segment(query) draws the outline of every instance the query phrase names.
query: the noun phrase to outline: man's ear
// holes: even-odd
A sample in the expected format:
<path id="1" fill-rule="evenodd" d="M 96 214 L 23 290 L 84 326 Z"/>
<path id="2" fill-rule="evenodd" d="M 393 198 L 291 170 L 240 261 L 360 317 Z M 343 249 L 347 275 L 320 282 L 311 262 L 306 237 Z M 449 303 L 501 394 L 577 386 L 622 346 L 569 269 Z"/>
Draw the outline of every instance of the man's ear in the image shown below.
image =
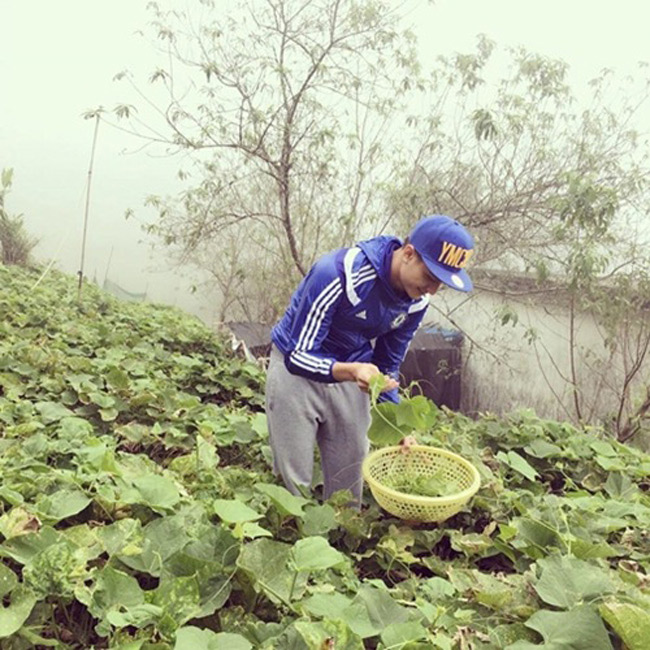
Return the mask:
<path id="1" fill-rule="evenodd" d="M 415 249 L 412 244 L 408 243 L 404 245 L 404 259 L 407 261 L 417 258 L 417 253 Z"/>

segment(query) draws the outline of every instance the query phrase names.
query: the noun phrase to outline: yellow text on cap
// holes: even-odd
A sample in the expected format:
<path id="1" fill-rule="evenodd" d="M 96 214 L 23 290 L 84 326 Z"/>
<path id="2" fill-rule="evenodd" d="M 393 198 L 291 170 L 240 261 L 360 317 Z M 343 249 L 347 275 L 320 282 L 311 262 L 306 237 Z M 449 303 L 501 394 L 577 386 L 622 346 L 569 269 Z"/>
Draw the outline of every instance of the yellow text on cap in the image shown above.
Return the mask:
<path id="1" fill-rule="evenodd" d="M 474 252 L 472 249 L 465 249 L 445 241 L 443 243 L 441 252 L 438 260 L 444 264 L 459 269 L 465 267 Z"/>

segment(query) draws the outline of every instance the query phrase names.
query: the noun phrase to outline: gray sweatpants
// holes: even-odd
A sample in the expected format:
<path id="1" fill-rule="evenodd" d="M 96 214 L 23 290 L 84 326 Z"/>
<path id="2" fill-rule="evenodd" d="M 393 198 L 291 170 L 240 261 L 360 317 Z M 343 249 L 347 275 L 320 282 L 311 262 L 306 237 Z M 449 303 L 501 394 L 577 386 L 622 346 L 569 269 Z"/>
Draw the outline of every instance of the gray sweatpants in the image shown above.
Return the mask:
<path id="1" fill-rule="evenodd" d="M 266 410 L 275 472 L 282 477 L 287 488 L 295 494 L 299 494 L 297 485 L 310 486 L 313 474 L 315 443 L 319 445 L 324 481 L 324 497 L 329 498 L 336 490 L 348 489 L 352 492 L 355 502 L 360 505 L 362 489 L 361 464 L 369 449 L 367 433 L 370 422 L 369 397 L 352 382 L 319 383 L 291 373 L 285 368 L 283 354 L 273 345 L 266 381 Z"/>

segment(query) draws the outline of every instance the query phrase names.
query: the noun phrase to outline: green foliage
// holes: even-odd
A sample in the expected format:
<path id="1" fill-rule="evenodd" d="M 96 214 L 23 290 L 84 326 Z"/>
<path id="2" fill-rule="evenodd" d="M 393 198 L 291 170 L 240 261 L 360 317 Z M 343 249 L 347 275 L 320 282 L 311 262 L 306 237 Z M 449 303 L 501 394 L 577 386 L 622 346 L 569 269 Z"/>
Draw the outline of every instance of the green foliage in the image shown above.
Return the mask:
<path id="1" fill-rule="evenodd" d="M 567 64 L 518 48 L 504 49 L 510 65 L 503 66 L 494 44 L 479 36 L 475 50 L 438 58 L 427 86 L 429 115 L 414 116 L 409 123 L 416 150 L 404 163 L 390 188 L 390 214 L 397 214 L 401 232 L 408 232 L 415 214 L 451 213 L 472 231 L 478 245 L 473 267 L 481 284 L 493 283 L 489 273 L 496 270 L 497 286 L 518 308 L 506 304 L 494 311 L 494 322 L 518 330 L 517 345 L 506 334 L 498 347 L 482 321 L 475 320 L 473 298 L 464 303 L 441 298 L 441 309 L 459 310 L 452 319 L 465 329 L 482 366 L 484 347 L 500 362 L 513 360 L 513 368 L 537 364 L 554 412 L 569 413 L 576 423 L 607 424 L 624 440 L 647 428 L 650 399 L 646 399 L 649 340 L 647 298 L 641 307 L 639 297 L 646 296 L 650 263 L 648 235 L 644 231 L 650 174 L 650 149 L 641 136 L 650 98 L 646 68 L 640 65 L 639 74 L 620 80 L 607 70 L 589 84 L 588 95 L 581 99 L 568 85 Z M 548 306 L 559 323 L 568 322 L 564 331 L 541 336 L 522 321 L 529 306 L 536 310 Z M 501 408 L 505 399 L 499 395 L 489 404 L 485 398 L 470 407 L 479 410 Z M 569 341 L 568 359 L 560 359 L 554 349 L 556 335 Z M 598 333 L 581 324 L 594 322 Z M 527 355 L 524 340 L 532 347 Z M 522 288 L 517 284 L 525 273 Z"/>
<path id="2" fill-rule="evenodd" d="M 438 409 L 431 401 L 422 396 L 418 396 L 402 401 L 398 408 L 389 402 L 377 402 L 378 395 L 371 382 L 371 397 L 373 405 L 371 410 L 372 420 L 368 435 L 369 439 L 375 444 L 381 446 L 393 445 L 399 443 L 403 438 L 414 430 L 426 430 L 434 426 L 438 415 Z"/>
<path id="3" fill-rule="evenodd" d="M 421 443 L 445 447 L 466 457 L 479 469 L 483 487 L 466 509 L 441 526 L 411 525 L 382 513 L 367 493 L 361 512 L 348 508 L 349 494 L 337 494 L 328 503 L 293 495 L 274 481 L 268 466 L 267 434 L 261 420 L 261 372 L 230 354 L 226 345 L 196 321 L 167 308 L 117 302 L 88 286 L 83 306 L 77 305 L 74 279 L 51 274 L 33 291 L 34 274 L 18 268 L 0 268 L 5 293 L 0 300 L 0 470 L 3 480 L 0 490 L 0 637 L 7 648 L 60 647 L 266 649 L 387 648 L 576 648 L 645 647 L 650 597 L 650 457 L 601 435 L 523 412 L 503 418 L 486 415 L 474 420 L 440 409 L 421 397 L 376 406 L 371 434 L 375 440 L 415 433 Z"/>
<path id="4" fill-rule="evenodd" d="M 30 260 L 30 254 L 39 241 L 30 236 L 25 229 L 22 215 L 10 216 L 5 209 L 5 203 L 6 197 L 11 187 L 13 176 L 13 169 L 3 169 L 0 178 L 0 262 L 5 265 L 17 265 L 26 266 Z"/>
<path id="5" fill-rule="evenodd" d="M 599 610 L 603 618 L 615 631 L 629 650 L 642 650 L 650 637 L 650 613 L 645 609 L 634 604 L 613 601 L 601 604 Z"/>
<path id="6" fill-rule="evenodd" d="M 538 632 L 542 636 L 544 643 L 540 645 L 524 641 L 519 641 L 508 647 L 512 650 L 533 650 L 540 647 L 549 650 L 561 650 L 565 648 L 573 648 L 577 650 L 613 650 L 606 628 L 597 613 L 593 608 L 582 606 L 570 612 L 556 612 L 541 610 L 535 613 L 526 623 L 528 627 Z"/>

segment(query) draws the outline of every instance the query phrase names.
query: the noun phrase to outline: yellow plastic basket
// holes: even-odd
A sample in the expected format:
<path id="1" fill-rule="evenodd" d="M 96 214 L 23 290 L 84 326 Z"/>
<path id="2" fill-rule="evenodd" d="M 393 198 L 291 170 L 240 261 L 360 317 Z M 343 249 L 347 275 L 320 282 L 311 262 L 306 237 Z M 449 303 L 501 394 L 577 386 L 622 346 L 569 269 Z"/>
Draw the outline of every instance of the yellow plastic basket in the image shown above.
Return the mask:
<path id="1" fill-rule="evenodd" d="M 365 458 L 362 467 L 362 473 L 375 499 L 382 508 L 391 514 L 402 519 L 423 522 L 441 522 L 460 511 L 480 487 L 480 477 L 476 468 L 467 460 L 456 454 L 440 448 L 419 445 L 415 445 L 406 451 L 400 446 L 385 447 L 374 451 Z M 453 495 L 434 497 L 407 494 L 386 486 L 382 483 L 389 477 L 401 473 L 428 476 L 436 475 L 459 486 L 459 491 Z"/>

